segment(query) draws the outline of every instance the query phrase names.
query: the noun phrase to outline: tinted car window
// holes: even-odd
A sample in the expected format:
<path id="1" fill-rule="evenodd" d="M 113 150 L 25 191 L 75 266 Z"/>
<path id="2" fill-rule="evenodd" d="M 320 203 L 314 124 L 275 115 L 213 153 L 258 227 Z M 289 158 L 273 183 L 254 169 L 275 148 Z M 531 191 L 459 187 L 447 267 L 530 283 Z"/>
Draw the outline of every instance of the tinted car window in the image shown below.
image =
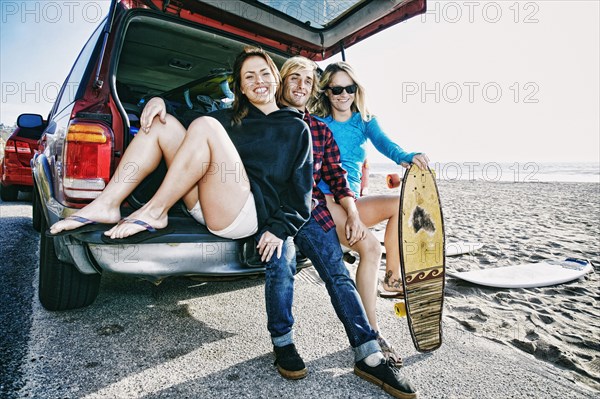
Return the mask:
<path id="1" fill-rule="evenodd" d="M 19 129 L 16 136 L 28 139 L 38 140 L 41 136 L 43 132 L 43 127 L 39 127 L 41 128 L 19 128 Z"/>

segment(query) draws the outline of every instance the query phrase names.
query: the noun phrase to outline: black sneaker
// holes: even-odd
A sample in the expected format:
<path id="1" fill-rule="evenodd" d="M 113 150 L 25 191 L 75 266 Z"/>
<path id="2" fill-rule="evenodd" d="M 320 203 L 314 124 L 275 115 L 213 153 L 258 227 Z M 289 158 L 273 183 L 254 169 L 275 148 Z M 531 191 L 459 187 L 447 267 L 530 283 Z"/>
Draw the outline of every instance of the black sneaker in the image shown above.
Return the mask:
<path id="1" fill-rule="evenodd" d="M 370 367 L 362 360 L 355 363 L 354 373 L 360 377 L 368 381 L 381 387 L 386 392 L 399 399 L 412 399 L 417 397 L 417 391 L 413 387 L 406 377 L 402 376 L 399 370 L 387 361 L 382 361 L 377 367 Z"/>
<path id="2" fill-rule="evenodd" d="M 308 372 L 302 359 L 296 349 L 294 344 L 290 344 L 282 347 L 274 347 L 275 356 L 276 356 L 275 364 L 280 374 L 285 378 L 294 380 L 304 378 Z"/>

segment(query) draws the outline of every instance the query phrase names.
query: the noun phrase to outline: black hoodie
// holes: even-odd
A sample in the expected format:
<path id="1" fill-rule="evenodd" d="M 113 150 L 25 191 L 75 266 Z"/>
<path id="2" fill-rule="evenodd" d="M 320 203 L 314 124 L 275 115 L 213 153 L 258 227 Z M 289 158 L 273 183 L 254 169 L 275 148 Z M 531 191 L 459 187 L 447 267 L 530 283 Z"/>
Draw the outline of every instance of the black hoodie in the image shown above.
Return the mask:
<path id="1" fill-rule="evenodd" d="M 302 113 L 292 108 L 284 108 L 267 115 L 254 106 L 250 106 L 249 112 L 239 125 L 232 125 L 232 110 L 228 109 L 213 112 L 208 115 L 218 120 L 224 127 L 236 148 L 247 172 L 257 209 L 259 232 L 267 230 L 281 239 L 294 236 L 310 216 L 313 179 L 312 172 L 313 164 L 311 132 L 302 118 Z"/>

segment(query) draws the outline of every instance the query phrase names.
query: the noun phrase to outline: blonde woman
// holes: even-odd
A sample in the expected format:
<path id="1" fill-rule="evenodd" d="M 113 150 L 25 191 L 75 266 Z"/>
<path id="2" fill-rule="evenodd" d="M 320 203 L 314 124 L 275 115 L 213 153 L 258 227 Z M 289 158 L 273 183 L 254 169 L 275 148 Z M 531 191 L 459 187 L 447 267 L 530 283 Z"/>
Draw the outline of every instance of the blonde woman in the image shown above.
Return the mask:
<path id="1" fill-rule="evenodd" d="M 343 62 L 337 62 L 327 66 L 320 79 L 317 97 L 308 105 L 315 116 L 328 125 L 340 150 L 342 166 L 348 173 L 347 178 L 353 192 L 360 193 L 360 184 L 367 140 L 371 141 L 377 150 L 396 163 L 405 166 L 414 163 L 424 170 L 429 162 L 428 156 L 421 153 L 408 153 L 388 138 L 379 125 L 377 120 L 368 109 L 364 90 L 350 64 Z M 360 257 L 356 278 L 357 287 L 365 308 L 370 323 L 376 331 L 380 331 L 376 318 L 377 276 L 381 255 L 381 249 L 379 241 L 369 230 L 364 239 L 351 245 L 345 237 L 346 212 L 335 202 L 326 184 L 319 183 L 319 188 L 326 194 L 327 206 L 333 217 L 341 243 L 358 252 Z M 400 259 L 399 255 L 397 226 L 398 220 L 399 198 L 395 195 L 378 195 L 358 198 L 356 204 L 362 222 L 370 227 L 387 220 L 384 243 L 386 248 L 386 270 L 382 292 L 393 295 L 402 292 L 402 283 L 399 272 Z"/>

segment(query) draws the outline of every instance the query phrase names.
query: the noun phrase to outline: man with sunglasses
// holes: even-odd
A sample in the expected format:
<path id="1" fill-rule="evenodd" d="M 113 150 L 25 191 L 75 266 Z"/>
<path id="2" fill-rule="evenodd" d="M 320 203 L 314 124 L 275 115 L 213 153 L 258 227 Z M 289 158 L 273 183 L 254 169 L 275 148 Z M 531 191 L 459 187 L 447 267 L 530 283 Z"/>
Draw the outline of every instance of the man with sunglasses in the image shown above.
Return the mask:
<path id="1" fill-rule="evenodd" d="M 325 197 L 316 184 L 323 179 L 332 190 L 336 200 L 347 212 L 345 230 L 347 240 L 352 243 L 362 240 L 366 233 L 366 228 L 360 220 L 354 201 L 354 194 L 348 187 L 344 171 L 341 167 L 339 152 L 331 133 L 325 124 L 311 117 L 306 108 L 307 101 L 315 94 L 317 64 L 303 57 L 292 57 L 281 68 L 282 89 L 277 101 L 282 105 L 295 108 L 302 112 L 312 132 L 314 165 L 313 208 L 310 219 L 299 231 L 294 240 L 304 255 L 310 259 L 326 286 L 336 313 L 344 326 L 355 355 L 354 372 L 360 377 L 379 386 L 396 398 L 415 398 L 417 393 L 408 380 L 402 376 L 394 363 L 383 356 L 378 340 L 378 334 L 370 326 L 359 295 L 342 259 L 342 253 L 332 217 L 327 208 Z M 278 370 L 283 377 L 290 379 L 298 379 L 307 376 L 306 367 L 293 342 L 292 330 L 293 320 L 290 309 L 271 309 L 268 316 L 269 330 L 271 334 Z M 287 277 L 293 281 L 294 268 L 290 267 Z"/>

